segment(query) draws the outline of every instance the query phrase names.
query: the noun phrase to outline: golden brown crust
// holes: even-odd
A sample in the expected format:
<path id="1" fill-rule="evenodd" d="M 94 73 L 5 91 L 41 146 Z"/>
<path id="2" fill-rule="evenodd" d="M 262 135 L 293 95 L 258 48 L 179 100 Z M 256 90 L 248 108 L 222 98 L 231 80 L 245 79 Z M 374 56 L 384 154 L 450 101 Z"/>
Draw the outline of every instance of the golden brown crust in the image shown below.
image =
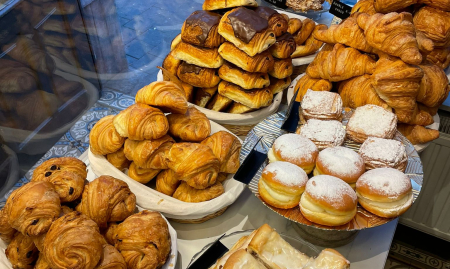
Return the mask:
<path id="1" fill-rule="evenodd" d="M 314 32 L 315 33 L 321 30 L 325 30 L 328 28 L 326 25 L 320 24 L 316 25 L 312 33 L 307 39 L 304 43 L 303 45 L 297 45 L 296 50 L 292 53 L 291 58 L 296 58 L 305 56 L 313 54 L 321 48 L 323 44 L 323 42 L 315 38 Z"/>
<path id="2" fill-rule="evenodd" d="M 280 79 L 282 79 L 290 76 L 293 72 L 293 66 L 291 57 L 286 59 L 275 59 L 275 61 L 273 69 L 269 71 L 270 76 Z"/>
<path id="3" fill-rule="evenodd" d="M 193 203 L 197 203 L 211 200 L 223 194 L 224 193 L 224 189 L 221 183 L 217 182 L 211 186 L 205 189 L 196 189 L 189 186 L 186 182 L 182 182 L 176 190 L 173 195 L 174 198 L 180 200 L 184 202 Z"/>
<path id="4" fill-rule="evenodd" d="M 143 184 L 145 184 L 149 182 L 154 178 L 158 175 L 157 174 L 162 170 L 158 169 L 146 168 L 142 168 L 138 166 L 133 162 L 132 162 L 129 167 L 128 174 L 129 177 Z"/>
<path id="5" fill-rule="evenodd" d="M 370 75 L 362 75 L 364 76 L 355 77 L 340 83 L 338 91 L 342 99 L 344 107 L 355 108 L 368 104 L 372 104 L 383 107 L 387 110 L 392 110 L 392 108 L 382 99 L 378 96 L 372 85 L 372 80 Z"/>
<path id="6" fill-rule="evenodd" d="M 374 1 L 374 7 L 377 12 L 386 14 L 392 12 L 398 11 L 415 4 L 419 1 L 415 0 L 399 1 L 386 0 L 378 0 Z"/>
<path id="7" fill-rule="evenodd" d="M 276 13 L 270 17 L 268 21 L 269 25 L 269 29 L 270 29 L 274 32 L 276 37 L 279 37 L 286 33 L 287 33 L 288 27 L 288 23 L 282 14 Z"/>
<path id="8" fill-rule="evenodd" d="M 269 48 L 269 50 L 273 56 L 273 57 L 282 59 L 290 57 L 292 53 L 296 50 L 296 46 L 297 46 L 293 37 L 290 33 L 287 33 L 277 39 L 276 43 Z"/>
<path id="9" fill-rule="evenodd" d="M 424 127 L 419 125 L 399 124 L 398 123 L 398 128 L 397 126 L 398 131 L 402 133 L 413 145 L 422 144 L 429 142 L 438 138 L 440 134 L 438 130 L 428 129 Z"/>
<path id="10" fill-rule="evenodd" d="M 279 79 L 271 77 L 270 78 L 270 84 L 268 88 L 269 89 L 271 90 L 274 95 L 280 92 L 282 92 L 287 88 L 288 88 L 291 83 L 291 78 L 289 77 L 287 77 L 283 79 Z"/>
<path id="11" fill-rule="evenodd" d="M 251 108 L 239 103 L 235 102 L 234 101 L 230 107 L 227 112 L 230 113 L 235 114 L 239 114 L 248 113 L 253 111 L 256 109 Z"/>
<path id="12" fill-rule="evenodd" d="M 222 57 L 229 62 L 232 63 L 246 71 L 251 72 L 255 72 L 266 73 L 273 68 L 274 60 L 270 52 L 266 50 L 261 53 L 255 55 L 251 57 L 231 43 L 229 42 L 224 42 L 219 48 L 219 52 Z"/>
<path id="13" fill-rule="evenodd" d="M 443 69 L 446 69 L 450 64 L 450 47 L 446 47 L 448 48 L 436 48 L 431 52 L 427 54 L 426 55 L 426 60 L 427 62 L 431 62 L 437 65 Z"/>
<path id="14" fill-rule="evenodd" d="M 179 34 L 172 40 L 171 45 L 171 51 L 173 51 L 182 40 L 181 37 L 181 33 Z M 172 55 L 173 57 L 173 54 Z"/>
<path id="15" fill-rule="evenodd" d="M 162 67 L 172 74 L 172 75 L 176 75 L 178 69 L 181 64 L 182 61 L 178 59 L 173 55 L 175 55 L 173 51 L 171 51 L 166 57 L 163 62 Z M 163 71 L 163 77 L 164 81 L 170 81 L 170 78 L 166 75 L 165 75 Z"/>
<path id="16" fill-rule="evenodd" d="M 306 74 L 301 78 L 300 78 L 295 86 L 294 91 L 298 93 L 296 97 L 296 102 L 301 102 L 308 89 L 310 89 L 314 91 L 331 91 L 332 87 L 332 83 L 328 81 L 329 80 L 312 78 L 307 74 Z"/>
<path id="17" fill-rule="evenodd" d="M 219 94 L 216 94 L 210 102 L 208 103 L 207 108 L 211 110 L 221 112 L 226 110 L 230 105 L 230 104 L 234 102 L 230 99 L 226 97 Z"/>
<path id="18" fill-rule="evenodd" d="M 356 12 L 362 13 L 366 13 L 370 15 L 377 13 L 374 6 L 374 0 L 360 0 L 362 1 L 358 1 L 353 7 L 351 11 L 351 14 L 358 13 Z"/>
<path id="19" fill-rule="evenodd" d="M 94 268 L 97 269 L 127 269 L 127 266 L 123 257 L 119 252 L 114 246 L 108 244 L 104 244 L 103 247 L 103 253 L 102 257 L 99 262 L 99 264 Z"/>
<path id="20" fill-rule="evenodd" d="M 201 144 L 209 146 L 212 150 L 215 156 L 219 159 L 220 163 L 220 168 L 219 172 L 228 173 L 235 173 L 240 166 L 240 159 L 239 161 L 240 151 L 242 146 L 239 140 L 235 136 L 230 133 L 226 131 L 220 131 L 213 134 L 209 137 L 202 141 Z"/>
<path id="21" fill-rule="evenodd" d="M 256 1 L 254 0 L 205 0 L 203 4 L 203 10 L 215 10 L 229 8 L 242 6 L 257 7 L 258 5 Z"/>
<path id="22" fill-rule="evenodd" d="M 121 137 L 114 127 L 113 122 L 114 115 L 109 115 L 104 117 L 97 122 L 92 129 L 89 135 L 89 142 L 92 153 L 99 155 L 104 155 L 115 152 L 120 149 L 125 141 L 125 138 Z"/>
<path id="23" fill-rule="evenodd" d="M 50 266 L 45 258 L 44 254 L 42 252 L 38 254 L 40 255 L 39 256 L 34 268 L 35 269 L 51 269 Z"/>
<path id="24" fill-rule="evenodd" d="M 204 68 L 187 64 L 182 62 L 178 69 L 177 74 L 181 81 L 187 83 L 196 87 L 205 88 L 210 88 L 216 86 L 220 82 L 220 78 L 217 73 L 217 69 L 208 68 Z"/>
<path id="25" fill-rule="evenodd" d="M 44 162 L 36 168 L 33 172 L 32 181 L 48 181 L 44 179 L 50 177 L 51 177 L 65 171 L 70 172 L 76 173 L 81 177 L 85 179 L 87 176 L 87 170 L 86 166 L 84 162 L 76 158 L 72 157 L 61 157 L 59 158 L 53 158 L 48 160 Z"/>
<path id="26" fill-rule="evenodd" d="M 5 251 L 6 256 L 11 263 L 13 268 L 34 269 L 34 263 L 37 259 L 39 254 L 38 250 L 34 244 L 32 239 L 20 233 L 16 233 L 16 234 L 11 242 L 8 246 Z"/>
<path id="27" fill-rule="evenodd" d="M 107 243 L 114 246 L 115 244 L 115 238 L 116 230 L 119 224 L 120 223 L 112 222 L 110 223 L 108 223 L 108 227 L 107 228 L 102 230 L 102 234 L 105 239 Z"/>
<path id="28" fill-rule="evenodd" d="M 307 18 L 302 21 L 302 27 L 294 37 L 295 41 L 298 46 L 301 45 L 303 45 L 308 38 L 312 33 L 315 28 L 316 25 L 314 21 L 308 18 Z"/>
<path id="29" fill-rule="evenodd" d="M 424 71 L 424 75 L 421 81 L 419 90 L 416 98 L 417 102 L 420 102 L 426 106 L 430 107 L 434 107 L 439 106 L 445 101 L 447 95 L 450 88 L 448 78 L 444 71 L 438 66 L 433 64 L 428 64 L 418 66 Z"/>
<path id="30" fill-rule="evenodd" d="M 176 176 L 174 172 L 172 170 L 168 169 L 167 169 L 158 174 L 158 175 L 156 179 L 156 190 L 169 196 L 172 196 L 180 184 L 181 182 Z"/>
<path id="31" fill-rule="evenodd" d="M 184 115 L 175 114 L 171 114 L 167 116 L 169 123 L 169 131 L 172 136 L 179 138 L 183 141 L 190 142 L 199 142 L 203 140 L 210 135 L 211 131 L 211 127 L 210 122 L 206 115 L 194 107 L 190 106 Z"/>
<path id="32" fill-rule="evenodd" d="M 420 4 L 424 4 L 428 6 L 450 12 L 450 1 L 446 0 L 419 0 L 418 3 Z"/>
<path id="33" fill-rule="evenodd" d="M 9 244 L 17 231 L 13 228 L 11 226 L 8 221 L 9 218 L 7 214 L 6 216 L 6 211 L 8 211 L 4 208 L 0 210 L 0 239 L 4 241 L 7 244 Z"/>
<path id="34" fill-rule="evenodd" d="M 156 81 L 144 87 L 137 92 L 135 97 L 136 103 L 141 103 L 156 107 L 160 109 L 164 112 L 177 113 L 182 114 L 186 112 L 188 106 L 184 89 L 180 87 L 176 84 L 172 82 L 166 81 Z"/>
<path id="35" fill-rule="evenodd" d="M 263 107 L 269 106 L 272 102 L 273 98 L 273 94 L 268 88 L 260 89 L 256 89 L 247 91 L 236 85 L 229 82 L 222 81 L 219 85 L 218 90 L 219 94 L 229 98 L 236 102 L 240 103 L 251 108 L 257 109 Z"/>
<path id="36" fill-rule="evenodd" d="M 211 99 L 216 93 L 218 89 L 218 85 L 215 86 L 210 88 L 199 88 L 196 90 L 195 99 L 194 101 L 195 105 L 202 107 L 206 107 L 206 106 Z"/>
<path id="37" fill-rule="evenodd" d="M 287 32 L 293 35 L 302 28 L 303 24 L 301 20 L 297 18 L 289 18 L 288 23 L 288 27 Z"/>
<path id="38" fill-rule="evenodd" d="M 173 51 L 173 55 L 178 59 L 197 66 L 208 68 L 219 68 L 223 63 L 223 58 L 219 55 L 217 47 L 213 49 L 207 48 L 203 48 L 186 43 L 181 41 L 176 47 Z"/>
<path id="39" fill-rule="evenodd" d="M 430 7 L 428 6 L 424 6 L 418 11 L 414 15 L 414 25 L 416 29 L 422 32 L 425 36 L 433 41 L 435 46 L 440 47 L 446 47 L 450 46 L 450 12 L 448 12 Z"/>
<path id="40" fill-rule="evenodd" d="M 248 90 L 252 89 L 268 87 L 270 83 L 269 76 L 264 73 L 253 73 L 245 71 L 235 66 L 228 63 L 225 63 L 218 71 L 220 78 L 226 81 L 236 84 L 241 87 Z"/>
<path id="41" fill-rule="evenodd" d="M 123 170 L 127 168 L 128 168 L 131 163 L 126 157 L 124 153 L 124 149 L 123 147 L 117 151 L 113 153 L 107 154 L 106 159 L 107 157 L 108 162 L 110 162 L 113 166 L 122 171 Z"/>
<path id="42" fill-rule="evenodd" d="M 183 24 L 181 31 L 181 37 L 184 42 L 194 45 L 202 47 L 210 48 L 214 48 L 219 46 L 225 41 L 223 37 L 219 35 L 218 30 L 218 26 L 221 15 L 206 11 L 201 10 L 197 10 L 192 13 L 186 20 Z M 202 20 L 204 23 L 200 25 L 201 23 L 194 21 L 191 25 L 189 22 L 192 16 L 194 16 L 193 20 L 198 19 Z M 217 20 L 217 24 L 212 24 L 212 22 Z"/>
<path id="43" fill-rule="evenodd" d="M 124 153 L 127 159 L 134 162 L 137 166 L 142 168 L 149 169 L 168 169 L 167 165 L 166 154 L 169 149 L 174 142 L 173 138 L 168 135 L 164 135 L 164 136 L 158 139 L 154 140 L 147 140 L 139 141 L 127 139 L 125 143 L 124 149 Z"/>

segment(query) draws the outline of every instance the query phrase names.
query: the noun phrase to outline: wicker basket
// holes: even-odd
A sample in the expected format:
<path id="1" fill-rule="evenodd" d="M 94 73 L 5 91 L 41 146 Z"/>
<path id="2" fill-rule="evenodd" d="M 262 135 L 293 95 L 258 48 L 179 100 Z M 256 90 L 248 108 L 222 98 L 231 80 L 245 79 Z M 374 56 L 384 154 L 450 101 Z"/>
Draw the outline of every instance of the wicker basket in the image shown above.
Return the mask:
<path id="1" fill-rule="evenodd" d="M 257 124 L 243 125 L 236 125 L 222 124 L 223 128 L 224 127 L 237 136 L 242 137 L 243 137 L 247 136 L 248 132 Z"/>
<path id="2" fill-rule="evenodd" d="M 186 220 L 180 219 L 173 219 L 169 218 L 169 220 L 179 223 L 186 224 L 199 224 L 214 218 L 219 216 L 223 214 L 227 209 L 229 207 L 224 207 L 218 211 L 212 214 L 211 214 L 199 219 Z"/>

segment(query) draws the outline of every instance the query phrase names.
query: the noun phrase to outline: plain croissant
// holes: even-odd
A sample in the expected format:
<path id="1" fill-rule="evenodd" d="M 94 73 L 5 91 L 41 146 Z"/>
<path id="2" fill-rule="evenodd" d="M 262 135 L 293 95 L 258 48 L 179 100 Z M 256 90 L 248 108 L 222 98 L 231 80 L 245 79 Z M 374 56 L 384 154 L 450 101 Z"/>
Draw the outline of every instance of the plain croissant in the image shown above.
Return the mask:
<path id="1" fill-rule="evenodd" d="M 351 11 L 351 14 L 358 13 L 356 12 L 362 13 L 366 13 L 370 15 L 377 13 L 374 6 L 374 0 L 360 0 L 362 1 L 358 1 L 353 7 Z"/>
<path id="2" fill-rule="evenodd" d="M 424 127 L 419 125 L 400 124 L 399 123 L 397 128 L 413 145 L 419 144 L 423 144 L 429 142 L 438 138 L 439 136 L 439 132 L 438 130 L 428 129 Z"/>
<path id="3" fill-rule="evenodd" d="M 440 106 L 445 100 L 447 95 L 450 88 L 449 84 L 449 80 L 447 76 L 443 70 L 439 66 L 432 64 L 427 64 L 425 65 L 420 65 L 420 67 L 423 71 L 424 75 L 421 81 L 419 91 L 417 97 L 417 101 L 429 107 L 433 107 Z"/>
<path id="4" fill-rule="evenodd" d="M 150 84 L 144 87 L 137 92 L 135 99 L 137 103 L 141 103 L 149 105 L 156 107 L 160 109 L 164 112 L 168 112 L 182 114 L 186 113 L 188 106 L 186 96 L 184 89 L 180 87 L 173 82 L 169 81 L 158 81 Z"/>
<path id="5" fill-rule="evenodd" d="M 167 164 L 166 156 L 165 156 L 167 152 L 175 141 L 168 134 L 158 139 L 152 140 L 147 140 L 139 141 L 127 139 L 124 146 L 124 153 L 127 159 L 134 162 L 137 166 L 142 168 L 149 169 L 168 169 Z"/>

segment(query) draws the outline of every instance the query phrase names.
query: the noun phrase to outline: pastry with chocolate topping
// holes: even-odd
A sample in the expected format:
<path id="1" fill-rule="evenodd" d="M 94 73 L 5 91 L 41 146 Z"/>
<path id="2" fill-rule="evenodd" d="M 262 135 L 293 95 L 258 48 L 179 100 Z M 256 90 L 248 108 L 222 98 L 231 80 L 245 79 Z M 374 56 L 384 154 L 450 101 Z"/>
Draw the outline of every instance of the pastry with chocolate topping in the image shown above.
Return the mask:
<path id="1" fill-rule="evenodd" d="M 275 10 L 269 7 L 264 6 L 260 6 L 255 9 L 256 13 L 261 17 L 267 20 L 269 25 L 269 29 L 273 30 L 276 36 L 277 37 L 278 37 L 286 33 L 288 29 L 288 22 L 284 17 L 284 16 L 280 14 Z"/>
<path id="2" fill-rule="evenodd" d="M 221 17 L 220 15 L 209 11 L 198 10 L 193 12 L 185 21 L 181 30 L 181 37 L 184 42 L 188 43 L 202 47 L 213 48 L 220 46 L 220 44 L 224 42 L 224 38 L 218 33 L 218 27 Z"/>
<path id="3" fill-rule="evenodd" d="M 205 0 L 203 4 L 203 10 L 218 10 L 222 9 L 231 8 L 242 6 L 249 6 L 254 7 L 258 6 L 257 2 L 254 0 Z"/>
<path id="4" fill-rule="evenodd" d="M 216 86 L 220 81 L 218 74 L 216 69 L 206 68 L 201 67 L 184 62 L 178 67 L 177 74 L 181 81 L 187 83 L 196 87 L 204 88 L 208 88 Z"/>

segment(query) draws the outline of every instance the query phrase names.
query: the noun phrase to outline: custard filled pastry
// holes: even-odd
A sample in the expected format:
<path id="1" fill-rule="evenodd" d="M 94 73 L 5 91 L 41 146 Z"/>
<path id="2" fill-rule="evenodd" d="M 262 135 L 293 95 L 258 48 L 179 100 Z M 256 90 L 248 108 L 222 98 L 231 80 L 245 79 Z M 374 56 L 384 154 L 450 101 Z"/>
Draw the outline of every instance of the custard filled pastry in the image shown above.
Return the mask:
<path id="1" fill-rule="evenodd" d="M 217 48 L 204 48 L 192 45 L 188 43 L 181 41 L 176 47 L 173 51 L 175 57 L 178 59 L 197 66 L 208 68 L 219 68 L 223 63 L 223 58 L 219 54 Z"/>
<path id="2" fill-rule="evenodd" d="M 190 64 L 183 62 L 178 69 L 177 74 L 181 81 L 187 83 L 196 87 L 205 88 L 209 88 L 214 87 L 220 82 L 220 78 L 217 73 L 217 69 L 207 68 L 202 67 Z"/>
<path id="3" fill-rule="evenodd" d="M 244 89 L 249 90 L 259 88 L 263 88 L 268 87 L 270 83 L 269 76 L 264 73 L 253 73 L 245 71 L 229 63 L 225 63 L 219 70 L 219 75 L 222 80 L 230 82 L 236 84 Z"/>
<path id="4" fill-rule="evenodd" d="M 413 196 L 411 182 L 408 176 L 396 169 L 390 168 L 377 168 L 364 173 L 358 180 L 356 184 L 356 193 L 358 197 L 358 201 L 363 208 L 376 215 L 387 218 L 394 218 L 406 212 L 413 203 Z"/>
<path id="5" fill-rule="evenodd" d="M 368 137 L 375 137 L 389 139 L 393 138 L 397 129 L 397 117 L 393 113 L 386 110 L 381 107 L 374 105 L 365 105 L 356 109 L 350 118 L 346 127 L 347 136 L 352 140 L 359 143 L 363 143 Z"/>
<path id="6" fill-rule="evenodd" d="M 245 90 L 242 88 L 230 82 L 222 81 L 219 85 L 218 90 L 219 94 L 229 98 L 236 102 L 240 103 L 251 108 L 257 109 L 262 107 L 266 107 L 271 104 L 273 99 L 273 95 L 271 91 L 267 88 L 259 89 L 253 89 L 249 91 Z"/>
<path id="7" fill-rule="evenodd" d="M 202 107 L 206 107 L 206 106 L 216 93 L 218 89 L 218 85 L 215 86 L 210 88 L 198 88 L 196 91 L 195 97 L 194 101 L 195 105 Z"/>
<path id="8" fill-rule="evenodd" d="M 230 8 L 242 6 L 255 7 L 259 6 L 255 0 L 205 0 L 203 4 L 203 10 L 216 10 Z"/>
<path id="9" fill-rule="evenodd" d="M 219 14 L 207 11 L 201 10 L 197 10 L 192 13 L 185 21 L 182 27 L 181 32 L 181 37 L 184 42 L 188 43 L 202 47 L 213 48 L 220 46 L 220 44 L 224 42 L 224 38 L 218 34 L 218 27 L 221 17 Z"/>
<path id="10" fill-rule="evenodd" d="M 208 103 L 207 108 L 213 111 L 216 111 L 221 112 L 226 110 L 233 102 L 233 100 L 219 94 L 216 94 L 210 102 Z"/>
<path id="11" fill-rule="evenodd" d="M 207 188 L 203 189 L 196 189 L 189 186 L 186 182 L 182 182 L 173 194 L 174 198 L 184 202 L 193 203 L 197 203 L 211 200 L 223 194 L 224 193 L 224 189 L 221 183 L 217 182 L 211 186 Z"/>
<path id="12" fill-rule="evenodd" d="M 317 25 L 316 25 L 312 33 L 306 40 L 303 45 L 297 45 L 296 49 L 295 50 L 291 55 L 292 58 L 296 58 L 305 56 L 313 54 L 319 50 L 322 46 L 324 42 L 316 38 L 315 37 L 314 33 L 315 33 L 322 30 L 327 30 L 328 26 L 321 24 Z"/>
<path id="13" fill-rule="evenodd" d="M 291 78 L 289 77 L 287 77 L 283 79 L 279 79 L 271 77 L 270 78 L 270 84 L 268 88 L 269 89 L 271 90 L 274 95 L 280 92 L 282 92 L 287 88 L 288 88 L 291 83 Z"/>
<path id="14" fill-rule="evenodd" d="M 226 40 L 230 42 L 250 56 L 253 56 L 266 50 L 273 44 L 276 42 L 276 37 L 274 32 L 269 27 L 268 21 L 258 16 L 256 12 L 243 7 L 238 7 L 224 14 L 219 25 L 219 32 Z"/>
<path id="15" fill-rule="evenodd" d="M 145 184 L 149 182 L 158 175 L 158 173 L 162 170 L 158 169 L 146 168 L 142 168 L 137 165 L 133 162 L 132 162 L 129 167 L 128 172 L 128 176 L 138 182 Z"/>
<path id="16" fill-rule="evenodd" d="M 227 61 L 237 66 L 246 71 L 251 72 L 267 73 L 273 68 L 274 64 L 274 60 L 270 52 L 267 50 L 253 56 L 249 56 L 234 45 L 229 42 L 224 42 L 219 48 L 219 52 L 222 57 Z"/>
<path id="17" fill-rule="evenodd" d="M 288 23 L 288 27 L 287 32 L 293 35 L 299 31 L 302 28 L 303 24 L 301 20 L 296 18 L 289 18 Z"/>
<path id="18" fill-rule="evenodd" d="M 365 163 L 365 166 L 367 170 L 378 168 L 385 168 L 387 167 L 394 168 L 402 172 L 404 172 L 406 168 L 408 159 L 406 153 L 405 146 L 399 141 L 389 139 L 385 139 L 374 137 L 369 137 L 361 146 L 359 152 Z"/>
<path id="19" fill-rule="evenodd" d="M 293 66 L 291 57 L 286 59 L 275 59 L 274 65 L 273 69 L 269 71 L 269 74 L 273 77 L 280 79 L 282 79 L 290 76 L 293 72 Z"/>
<path id="20" fill-rule="evenodd" d="M 310 36 L 315 28 L 316 25 L 314 21 L 308 18 L 307 18 L 302 21 L 302 26 L 300 30 L 294 36 L 295 41 L 298 46 L 301 45 L 303 45 L 305 42 Z"/>
<path id="21" fill-rule="evenodd" d="M 328 268 L 339 269 L 349 269 L 350 267 L 350 262 L 337 251 L 333 249 L 324 249 L 320 252 L 319 256 L 314 259 L 311 259 L 303 269 L 324 269 Z"/>
<path id="22" fill-rule="evenodd" d="M 123 147 L 117 151 L 113 153 L 107 154 L 106 157 L 108 161 L 109 162 L 115 167 L 121 171 L 127 168 L 128 168 L 131 163 L 126 157 L 124 153 L 124 149 Z"/>
<path id="23" fill-rule="evenodd" d="M 341 120 L 342 116 L 342 100 L 339 94 L 333 92 L 323 91 L 318 91 L 308 90 L 305 95 L 302 102 L 302 109 L 303 111 L 302 116 L 307 120 L 311 119 L 328 120 Z"/>
<path id="24" fill-rule="evenodd" d="M 38 257 L 39 253 L 31 238 L 20 233 L 16 233 L 13 239 L 6 249 L 5 254 L 11 264 L 12 264 L 13 268 L 32 269 L 34 268 L 34 264 Z"/>
<path id="25" fill-rule="evenodd" d="M 308 139 L 303 136 L 296 134 L 284 134 L 276 139 L 274 143 L 268 153 L 268 158 L 270 163 L 274 162 L 281 161 L 289 162 L 298 166 L 304 170 L 308 175 L 313 169 L 319 152 L 316 145 L 312 141 Z"/>
<path id="26" fill-rule="evenodd" d="M 166 117 L 162 111 L 158 109 L 141 103 L 138 103 L 130 106 L 116 115 L 113 121 L 114 126 L 119 134 L 123 137 L 127 137 L 133 140 L 158 139 L 166 134 L 169 128 L 169 125 Z"/>
<path id="27" fill-rule="evenodd" d="M 115 246 L 122 255 L 129 269 L 154 269 L 161 268 L 165 263 L 169 257 L 171 246 L 171 240 L 167 223 L 160 213 L 144 210 L 127 218 L 125 221 L 118 225 L 115 236 Z"/>
<path id="28" fill-rule="evenodd" d="M 103 254 L 96 268 L 94 269 L 127 269 L 127 266 L 123 257 L 119 251 L 113 246 L 108 244 L 104 244 L 103 247 Z"/>
<path id="29" fill-rule="evenodd" d="M 436 47 L 446 47 L 450 46 L 450 12 L 448 12 L 427 6 L 424 6 L 418 11 L 414 15 L 414 25 L 416 29 L 422 32 L 425 36 L 433 41 Z"/>
<path id="30" fill-rule="evenodd" d="M 102 228 L 106 228 L 108 222 L 122 221 L 133 213 L 136 207 L 136 197 L 130 190 L 128 186 L 125 182 L 110 176 L 100 176 L 85 187 L 82 197 L 81 203 L 76 208 L 76 210 L 84 214 L 97 223 L 98 226 Z"/>
<path id="31" fill-rule="evenodd" d="M 220 161 L 214 154 L 210 147 L 201 144 L 193 143 L 175 143 L 169 151 L 168 155 L 169 163 L 169 168 L 173 170 L 177 178 L 185 182 L 190 186 L 197 189 L 204 189 L 212 185 L 216 182 L 220 167 Z"/>
<path id="32" fill-rule="evenodd" d="M 247 250 L 248 245 L 257 231 L 258 230 L 254 230 L 250 235 L 241 237 L 232 247 L 232 248 L 219 259 L 217 260 L 215 264 L 210 267 L 209 269 L 219 269 L 223 268 L 225 264 L 232 255 L 237 252 L 241 250 L 242 250 L 248 253 Z"/>
<path id="33" fill-rule="evenodd" d="M 276 37 L 279 37 L 286 33 L 287 33 L 288 25 L 288 21 L 284 18 L 282 14 L 279 14 L 276 10 L 266 6 L 258 6 L 254 11 L 262 18 L 263 18 L 268 21 L 269 29 L 270 29 L 275 33 Z"/>
<path id="34" fill-rule="evenodd" d="M 168 151 L 174 142 L 173 138 L 168 135 L 164 135 L 164 136 L 158 139 L 152 140 L 147 140 L 139 141 L 127 139 L 125 143 L 124 149 L 124 153 L 127 159 L 134 162 L 138 167 L 149 169 L 168 169 L 166 155 Z"/>
<path id="35" fill-rule="evenodd" d="M 312 178 L 307 182 L 305 190 L 301 198 L 300 205 L 300 209 L 304 217 L 310 221 L 318 224 L 330 226 L 339 226 L 350 222 L 355 216 L 357 212 L 357 197 L 354 190 L 344 181 L 336 177 L 327 175 L 320 175 Z"/>
<path id="36" fill-rule="evenodd" d="M 224 173 L 236 173 L 240 165 L 240 159 L 239 161 L 240 151 L 242 146 L 240 142 L 237 137 L 230 133 L 226 131 L 220 131 L 213 134 L 209 137 L 202 141 L 201 144 L 209 146 L 212 150 L 215 156 L 219 159 L 220 163 L 220 167 L 219 172 Z"/>
<path id="37" fill-rule="evenodd" d="M 98 155 L 104 155 L 115 152 L 120 149 L 125 141 L 125 138 L 121 137 L 114 127 L 113 122 L 114 115 L 109 115 L 102 118 L 94 125 L 89 135 L 89 141 L 91 152 Z"/>
<path id="38" fill-rule="evenodd" d="M 172 196 L 180 184 L 182 182 L 176 177 L 175 172 L 169 169 L 167 169 L 158 174 L 157 178 L 156 179 L 156 190 L 169 196 Z"/>
<path id="39" fill-rule="evenodd" d="M 184 89 L 179 86 L 173 82 L 165 81 L 156 81 L 144 87 L 137 92 L 135 97 L 136 103 L 140 103 L 149 105 L 160 109 L 164 112 L 168 113 L 169 112 L 182 114 L 186 112 L 188 106 L 186 96 Z"/>
<path id="40" fill-rule="evenodd" d="M 7 210 L 4 208 L 0 210 L 0 239 L 7 244 L 9 244 L 14 237 L 14 236 L 17 231 L 13 228 L 11 226 L 8 221 L 9 219 L 8 215 L 6 215 Z"/>
<path id="41" fill-rule="evenodd" d="M 273 57 L 282 59 L 287 58 L 289 58 L 294 51 L 295 51 L 296 47 L 297 46 L 293 37 L 290 33 L 286 33 L 277 38 L 277 39 L 276 43 L 269 48 L 270 51 L 273 56 Z"/>
<path id="42" fill-rule="evenodd" d="M 319 150 L 322 150 L 326 148 L 339 146 L 343 144 L 346 135 L 344 127 L 340 121 L 334 120 L 326 120 L 328 121 L 313 119 L 309 119 L 306 124 L 302 125 L 300 129 L 297 130 L 297 133 L 309 139 L 316 145 Z"/>
<path id="43" fill-rule="evenodd" d="M 235 102 L 234 101 L 230 107 L 227 112 L 229 113 L 236 114 L 241 114 L 251 112 L 255 110 L 256 109 L 251 108 L 239 103 Z"/>
<path id="44" fill-rule="evenodd" d="M 190 142 L 199 142 L 203 140 L 210 135 L 211 131 L 211 127 L 210 122 L 206 115 L 194 107 L 190 106 L 184 115 L 175 114 L 171 114 L 167 116 L 169 123 L 169 133 L 173 136 L 179 138 L 183 141 Z"/>
<path id="45" fill-rule="evenodd" d="M 307 74 L 304 74 L 298 81 L 296 85 L 295 86 L 294 91 L 297 92 L 296 100 L 297 102 L 301 102 L 302 101 L 304 96 L 309 89 L 313 90 L 314 91 L 331 91 L 332 87 L 332 85 L 330 81 L 324 79 L 320 79 L 312 78 Z"/>

